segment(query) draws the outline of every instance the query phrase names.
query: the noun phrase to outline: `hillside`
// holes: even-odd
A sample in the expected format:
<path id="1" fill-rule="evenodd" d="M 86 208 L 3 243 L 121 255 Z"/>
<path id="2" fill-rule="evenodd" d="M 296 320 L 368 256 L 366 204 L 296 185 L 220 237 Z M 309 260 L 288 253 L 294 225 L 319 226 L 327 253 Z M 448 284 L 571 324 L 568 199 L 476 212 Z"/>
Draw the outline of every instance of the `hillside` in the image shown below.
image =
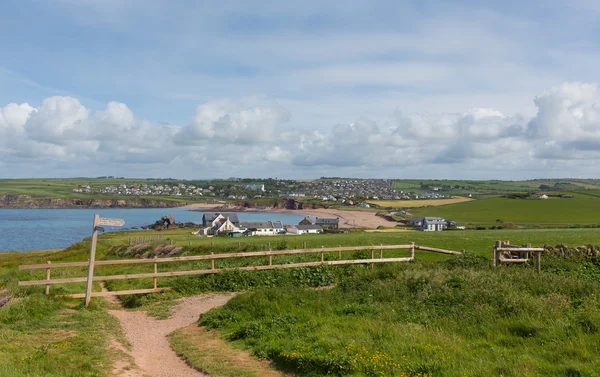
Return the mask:
<path id="1" fill-rule="evenodd" d="M 567 199 L 553 198 L 546 200 L 491 198 L 434 207 L 411 208 L 411 214 L 415 216 L 437 216 L 453 220 L 462 224 L 497 224 L 501 223 L 528 224 L 560 225 L 579 224 L 600 224 L 599 212 L 600 214 L 600 198 L 589 195 L 582 195 L 576 191 L 574 198 Z"/>

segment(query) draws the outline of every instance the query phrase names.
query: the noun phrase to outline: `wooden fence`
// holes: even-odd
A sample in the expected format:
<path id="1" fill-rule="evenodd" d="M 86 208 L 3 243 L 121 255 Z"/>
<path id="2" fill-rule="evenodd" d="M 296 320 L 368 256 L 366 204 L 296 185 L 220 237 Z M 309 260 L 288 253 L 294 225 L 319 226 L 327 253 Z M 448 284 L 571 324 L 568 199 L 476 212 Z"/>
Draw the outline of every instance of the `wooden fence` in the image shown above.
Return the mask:
<path id="1" fill-rule="evenodd" d="M 546 250 L 543 248 L 532 248 L 530 244 L 525 244 L 521 246 L 511 245 L 509 241 L 496 241 L 494 246 L 492 248 L 492 266 L 499 266 L 502 264 L 527 263 L 530 259 L 530 255 L 533 254 L 535 262 L 536 271 L 541 272 L 541 254 Z"/>
<path id="2" fill-rule="evenodd" d="M 460 252 L 411 244 L 401 245 L 359 246 L 344 247 L 300 249 L 217 254 L 180 257 L 173 257 L 146 259 L 114 260 L 101 260 L 93 262 L 95 266 L 149 264 L 153 264 L 153 272 L 145 273 L 99 276 L 91 276 L 92 281 L 102 281 L 132 279 L 153 278 L 153 287 L 148 289 L 127 290 L 104 292 L 92 292 L 91 297 L 152 293 L 162 292 L 171 288 L 157 288 L 157 278 L 168 277 L 213 274 L 232 270 L 245 271 L 255 271 L 331 265 L 369 264 L 373 267 L 375 263 L 404 262 L 414 260 L 415 250 L 420 250 L 453 255 L 464 254 L 464 249 Z M 50 263 L 18 266 L 20 270 L 46 269 L 46 279 L 42 280 L 19 281 L 19 286 L 29 286 L 46 285 L 46 294 L 49 294 L 50 286 L 56 284 L 79 283 L 87 282 L 91 287 L 91 282 L 85 277 L 51 279 L 51 270 L 57 268 L 80 267 L 90 266 L 88 261 L 80 262 Z M 210 260 L 210 269 L 182 271 L 158 272 L 158 263 L 193 261 L 201 261 Z M 228 268 L 215 268 L 215 260 L 223 259 L 253 257 L 264 257 L 268 255 L 268 264 L 264 265 Z M 273 264 L 273 257 L 283 255 L 297 255 L 300 254 L 320 254 L 320 260 L 312 262 L 281 264 Z M 349 251 L 361 251 L 370 249 L 370 259 L 342 259 L 342 252 Z M 396 250 L 398 249 L 408 249 L 408 257 L 384 258 L 384 250 Z M 325 260 L 325 253 L 337 252 L 338 260 Z M 69 295 L 75 298 L 84 298 L 85 293 Z"/>

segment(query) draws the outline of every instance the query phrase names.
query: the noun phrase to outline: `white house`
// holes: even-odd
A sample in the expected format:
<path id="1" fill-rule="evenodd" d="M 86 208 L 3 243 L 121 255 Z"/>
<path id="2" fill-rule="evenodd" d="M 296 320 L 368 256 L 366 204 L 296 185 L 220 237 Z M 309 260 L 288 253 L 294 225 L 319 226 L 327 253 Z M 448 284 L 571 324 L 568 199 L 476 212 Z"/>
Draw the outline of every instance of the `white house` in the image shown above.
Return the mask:
<path id="1" fill-rule="evenodd" d="M 304 234 L 314 234 L 321 233 L 323 232 L 323 228 L 321 226 L 317 225 L 294 225 L 296 226 L 291 226 L 287 228 L 287 232 L 291 234 L 295 234 L 299 235 Z"/>
<path id="2" fill-rule="evenodd" d="M 239 227 L 240 231 L 244 232 L 248 235 L 267 236 L 276 235 L 285 233 L 285 229 L 283 225 L 280 221 L 269 221 L 265 222 L 241 222 Z"/>
<path id="3" fill-rule="evenodd" d="M 215 235 L 232 232 L 236 233 L 242 231 L 236 224 L 231 221 L 229 217 L 224 218 L 221 214 L 219 218 L 211 222 L 211 226 L 201 229 L 197 232 L 193 234 L 198 235 L 202 235 L 206 236 L 211 235 Z"/>
<path id="4" fill-rule="evenodd" d="M 548 199 L 548 196 L 545 194 L 534 194 L 530 197 L 533 199 L 539 199 L 544 200 Z"/>
<path id="5" fill-rule="evenodd" d="M 447 226 L 447 222 L 445 219 L 438 217 L 424 217 L 421 224 L 420 229 L 423 231 L 442 231 Z"/>

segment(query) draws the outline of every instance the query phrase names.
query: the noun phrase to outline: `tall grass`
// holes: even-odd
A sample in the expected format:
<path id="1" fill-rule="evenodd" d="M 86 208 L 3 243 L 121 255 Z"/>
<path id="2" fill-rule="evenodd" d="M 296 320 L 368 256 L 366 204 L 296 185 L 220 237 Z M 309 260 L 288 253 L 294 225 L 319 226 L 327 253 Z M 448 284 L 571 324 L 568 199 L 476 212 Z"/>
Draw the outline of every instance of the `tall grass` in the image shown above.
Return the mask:
<path id="1" fill-rule="evenodd" d="M 338 286 L 330 290 L 282 289 L 260 289 L 234 298 L 223 308 L 214 310 L 201 317 L 201 324 L 221 331 L 232 341 L 243 344 L 258 356 L 272 360 L 281 368 L 294 371 L 300 376 L 334 375 L 343 376 L 465 376 L 501 375 L 507 376 L 591 376 L 600 374 L 600 333 L 599 280 L 586 278 L 577 273 L 547 272 L 536 274 L 531 268 L 517 267 L 491 269 L 486 258 L 466 256 L 434 264 L 429 262 L 377 267 L 374 271 L 364 268 L 341 280 Z"/>

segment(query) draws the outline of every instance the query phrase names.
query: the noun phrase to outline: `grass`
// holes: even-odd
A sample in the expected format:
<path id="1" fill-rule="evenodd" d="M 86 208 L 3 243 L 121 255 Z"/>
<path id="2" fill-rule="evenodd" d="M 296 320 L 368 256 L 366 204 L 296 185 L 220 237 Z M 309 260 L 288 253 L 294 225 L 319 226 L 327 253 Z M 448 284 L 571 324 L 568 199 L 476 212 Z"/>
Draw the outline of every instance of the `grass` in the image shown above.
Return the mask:
<path id="1" fill-rule="evenodd" d="M 0 312 L 0 376 L 105 376 L 109 371 L 109 367 L 116 356 L 109 348 L 110 339 L 120 338 L 120 329 L 117 320 L 108 314 L 100 301 L 95 302 L 88 309 L 83 309 L 80 304 L 73 301 L 35 293 L 12 299 Z"/>
<path id="2" fill-rule="evenodd" d="M 493 198 L 436 207 L 420 208 L 410 211 L 415 216 L 438 216 L 454 220 L 458 223 L 469 223 L 492 224 L 498 221 L 519 224 L 599 224 L 600 220 L 597 215 L 600 210 L 600 198 L 586 195 L 578 195 L 574 198 L 570 199 L 553 198 L 546 200 L 517 199 L 501 198 Z"/>
<path id="3" fill-rule="evenodd" d="M 435 263 L 425 262 L 380 266 L 372 271 L 365 268 L 345 277 L 332 290 L 280 289 L 260 289 L 234 298 L 223 307 L 202 315 L 200 324 L 219 331 L 234 344 L 245 346 L 259 357 L 270 360 L 283 370 L 292 370 L 299 376 L 337 375 L 336 376 L 595 376 L 600 372 L 600 308 L 597 304 L 600 276 L 597 266 L 594 280 L 567 274 L 564 269 L 580 270 L 581 261 L 574 264 L 552 261 L 553 268 L 561 267 L 563 272 L 549 271 L 537 275 L 531 267 L 503 268 L 491 269 L 486 257 L 466 256 Z"/>
<path id="4" fill-rule="evenodd" d="M 203 316 L 203 323 L 218 330 L 237 349 L 243 347 L 274 362 L 280 369 L 304 375 L 322 375 L 325 369 L 335 375 L 371 375 L 376 372 L 415 374 L 419 371 L 436 375 L 486 375 L 489 365 L 491 375 L 515 375 L 521 369 L 524 376 L 545 375 L 591 375 L 598 366 L 599 336 L 593 332 L 598 328 L 598 267 L 587 261 L 565 261 L 543 257 L 541 275 L 534 274 L 532 266 L 491 269 L 487 267 L 494 241 L 500 239 L 516 244 L 530 243 L 535 246 L 563 244 L 575 246 L 598 243 L 596 229 L 543 229 L 505 230 L 371 233 L 363 232 L 292 237 L 288 236 L 236 239 L 216 237 L 211 239 L 192 236 L 189 230 L 162 231 L 163 238 L 182 248 L 179 254 L 194 255 L 258 250 L 273 249 L 301 248 L 304 242 L 310 247 L 409 243 L 459 250 L 465 248 L 470 256 L 460 258 L 417 251 L 417 263 L 402 263 L 378 266 L 372 271 L 362 266 L 321 267 L 255 272 L 231 272 L 208 276 L 158 278 L 159 286 L 173 287 L 173 292 L 162 294 L 123 296 L 123 304 L 134 309 L 150 309 L 153 315 L 164 318 L 168 315 L 173 298 L 210 291 L 245 291 L 224 308 Z M 16 287 L 17 280 L 43 279 L 44 271 L 18 271 L 19 264 L 86 260 L 89 249 L 89 238 L 64 250 L 45 252 L 0 253 L 0 283 L 19 298 L 0 310 L 0 359 L 7 361 L 0 366 L 0 375 L 35 375 L 62 376 L 105 375 L 115 355 L 106 349 L 111 339 L 121 336 L 102 299 L 94 298 L 90 309 L 83 309 L 81 301 L 42 295 L 43 286 L 20 289 Z M 113 253 L 116 246 L 126 246 L 129 237 L 152 236 L 159 232 L 109 232 L 100 236 L 97 259 L 121 258 Z M 217 365 L 228 363 L 213 355 L 193 355 L 195 334 L 185 334 L 173 344 L 193 365 L 195 357 Z M 98 275 L 151 272 L 150 265 L 98 266 Z M 150 278 L 107 282 L 110 290 L 152 287 Z M 209 262 L 160 263 L 159 271 L 207 268 Z M 218 267 L 265 264 L 267 258 L 238 258 L 216 262 Z M 85 276 L 85 268 L 53 269 L 52 278 Z M 52 294 L 83 293 L 84 284 L 51 286 Z M 318 260 L 319 255 L 275 257 L 274 264 Z M 354 252 L 344 257 L 364 258 L 369 252 Z M 316 291 L 309 288 L 337 285 L 334 289 Z M 390 252 L 390 256 L 405 256 L 406 250 Z M 325 259 L 336 259 L 338 254 L 333 253 Z"/>
<path id="5" fill-rule="evenodd" d="M 169 335 L 169 342 L 176 353 L 184 358 L 188 364 L 215 377 L 282 377 L 282 373 L 274 369 L 265 361 L 260 361 L 253 357 L 246 351 L 234 347 L 214 331 L 208 331 L 195 325 L 177 330 Z"/>
<path id="6" fill-rule="evenodd" d="M 366 201 L 367 203 L 374 204 L 380 207 L 399 208 L 409 208 L 434 206 L 439 206 L 459 203 L 472 201 L 474 199 L 459 196 L 455 196 L 455 197 L 447 199 L 439 199 L 417 200 L 370 200 Z"/>

